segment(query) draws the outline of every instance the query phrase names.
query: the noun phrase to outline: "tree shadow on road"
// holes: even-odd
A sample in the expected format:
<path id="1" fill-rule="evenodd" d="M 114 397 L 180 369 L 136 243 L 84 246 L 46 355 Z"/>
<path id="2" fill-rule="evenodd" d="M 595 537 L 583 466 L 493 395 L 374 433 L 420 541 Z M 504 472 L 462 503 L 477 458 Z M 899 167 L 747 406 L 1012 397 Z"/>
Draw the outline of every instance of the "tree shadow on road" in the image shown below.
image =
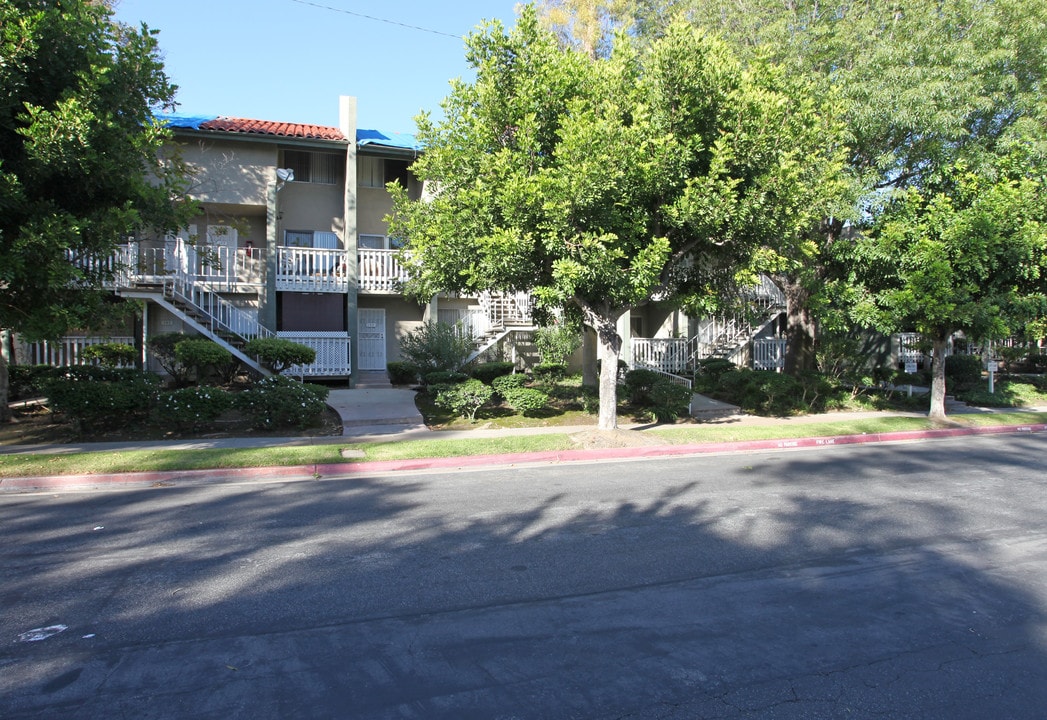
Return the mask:
<path id="1" fill-rule="evenodd" d="M 0 716 L 41 717 L 73 712 L 82 717 L 255 717 L 671 717 L 840 716 L 891 712 L 888 698 L 907 693 L 922 717 L 1022 716 L 1028 708 L 1047 706 L 1041 547 L 1023 531 L 1042 521 L 1043 446 L 1033 437 L 981 442 L 964 461 L 967 475 L 948 471 L 955 445 L 935 444 L 598 465 L 521 468 L 509 473 L 337 478 L 309 482 L 169 488 L 86 494 L 4 497 L 2 586 Z M 28 629 L 61 624 L 70 629 L 39 643 L 15 642 Z M 986 673 L 981 663 L 990 655 L 1006 659 Z"/>

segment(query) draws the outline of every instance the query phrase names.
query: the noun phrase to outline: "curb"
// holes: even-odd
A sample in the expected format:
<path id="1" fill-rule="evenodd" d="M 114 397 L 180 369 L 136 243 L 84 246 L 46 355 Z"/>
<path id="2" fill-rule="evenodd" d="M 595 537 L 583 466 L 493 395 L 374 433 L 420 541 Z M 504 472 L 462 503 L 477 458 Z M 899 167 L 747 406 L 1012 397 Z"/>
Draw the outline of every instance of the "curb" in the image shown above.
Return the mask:
<path id="1" fill-rule="evenodd" d="M 970 436 L 1045 432 L 1047 424 L 1030 424 L 967 428 L 955 428 L 852 435 L 711 443 L 645 446 L 623 448 L 546 451 L 510 454 L 498 454 L 406 460 L 229 469 L 192 470 L 171 472 L 167 471 L 0 478 L 0 492 L 24 492 L 36 490 L 64 490 L 106 487 L 117 489 L 138 485 L 169 487 L 181 482 L 254 480 L 259 478 L 292 479 L 323 479 L 337 476 L 516 465 L 546 463 L 584 462 L 785 450 L 879 443 L 902 442 Z"/>

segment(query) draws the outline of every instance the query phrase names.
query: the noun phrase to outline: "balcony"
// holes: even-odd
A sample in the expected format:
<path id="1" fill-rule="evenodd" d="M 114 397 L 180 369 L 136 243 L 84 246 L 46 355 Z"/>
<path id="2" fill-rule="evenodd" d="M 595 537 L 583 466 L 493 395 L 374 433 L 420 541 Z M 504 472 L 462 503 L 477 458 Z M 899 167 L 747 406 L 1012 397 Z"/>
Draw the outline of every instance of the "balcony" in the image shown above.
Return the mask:
<path id="1" fill-rule="evenodd" d="M 112 255 L 101 258 L 69 256 L 74 263 L 85 270 L 109 275 L 117 287 L 164 284 L 175 278 L 217 292 L 260 292 L 264 285 L 267 254 L 264 249 L 210 245 L 190 245 L 179 240 L 157 248 L 134 244 L 119 246 Z M 277 250 L 275 285 L 277 291 L 347 293 L 350 287 L 345 250 L 280 246 Z M 408 274 L 396 258 L 397 250 L 360 249 L 358 253 L 359 293 L 399 294 Z"/>
<path id="2" fill-rule="evenodd" d="M 346 260 L 346 250 L 282 246 L 277 249 L 276 278 L 276 290 L 296 292 L 319 292 L 348 293 L 349 283 Z"/>
<path id="3" fill-rule="evenodd" d="M 358 254 L 359 292 L 365 293 L 388 294 L 397 294 L 401 292 L 402 284 L 407 278 L 407 273 L 398 261 L 396 257 L 398 250 L 360 248 Z"/>

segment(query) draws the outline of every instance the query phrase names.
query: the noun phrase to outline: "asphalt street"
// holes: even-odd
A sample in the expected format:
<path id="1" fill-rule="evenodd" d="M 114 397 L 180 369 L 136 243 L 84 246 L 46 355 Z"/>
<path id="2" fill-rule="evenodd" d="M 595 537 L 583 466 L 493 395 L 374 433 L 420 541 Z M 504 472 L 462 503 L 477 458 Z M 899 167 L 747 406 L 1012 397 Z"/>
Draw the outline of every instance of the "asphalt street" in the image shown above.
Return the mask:
<path id="1" fill-rule="evenodd" d="M 75 493 L 3 494 L 0 505 L 0 718 L 502 718 L 1044 718 L 1047 709 L 1047 436 L 1009 435 L 916 443 L 648 460 L 286 481 L 226 482 Z"/>

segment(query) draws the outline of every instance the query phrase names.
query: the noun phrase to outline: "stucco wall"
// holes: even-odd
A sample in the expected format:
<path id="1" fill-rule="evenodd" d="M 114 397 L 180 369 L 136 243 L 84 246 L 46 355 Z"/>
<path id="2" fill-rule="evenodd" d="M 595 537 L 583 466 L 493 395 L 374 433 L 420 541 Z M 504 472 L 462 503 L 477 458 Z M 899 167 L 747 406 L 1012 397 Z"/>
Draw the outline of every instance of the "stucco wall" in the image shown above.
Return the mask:
<path id="1" fill-rule="evenodd" d="M 400 298 L 376 298 L 361 296 L 360 308 L 384 308 L 386 312 L 386 352 L 387 362 L 400 360 L 399 347 L 400 338 L 419 327 L 423 321 L 425 308 L 413 302 Z"/>
<path id="2" fill-rule="evenodd" d="M 266 206 L 266 184 L 273 179 L 278 156 L 276 144 L 252 142 L 223 142 L 219 140 L 201 138 L 181 145 L 183 158 L 188 165 L 193 176 L 192 195 L 203 202 L 225 204 Z"/>

